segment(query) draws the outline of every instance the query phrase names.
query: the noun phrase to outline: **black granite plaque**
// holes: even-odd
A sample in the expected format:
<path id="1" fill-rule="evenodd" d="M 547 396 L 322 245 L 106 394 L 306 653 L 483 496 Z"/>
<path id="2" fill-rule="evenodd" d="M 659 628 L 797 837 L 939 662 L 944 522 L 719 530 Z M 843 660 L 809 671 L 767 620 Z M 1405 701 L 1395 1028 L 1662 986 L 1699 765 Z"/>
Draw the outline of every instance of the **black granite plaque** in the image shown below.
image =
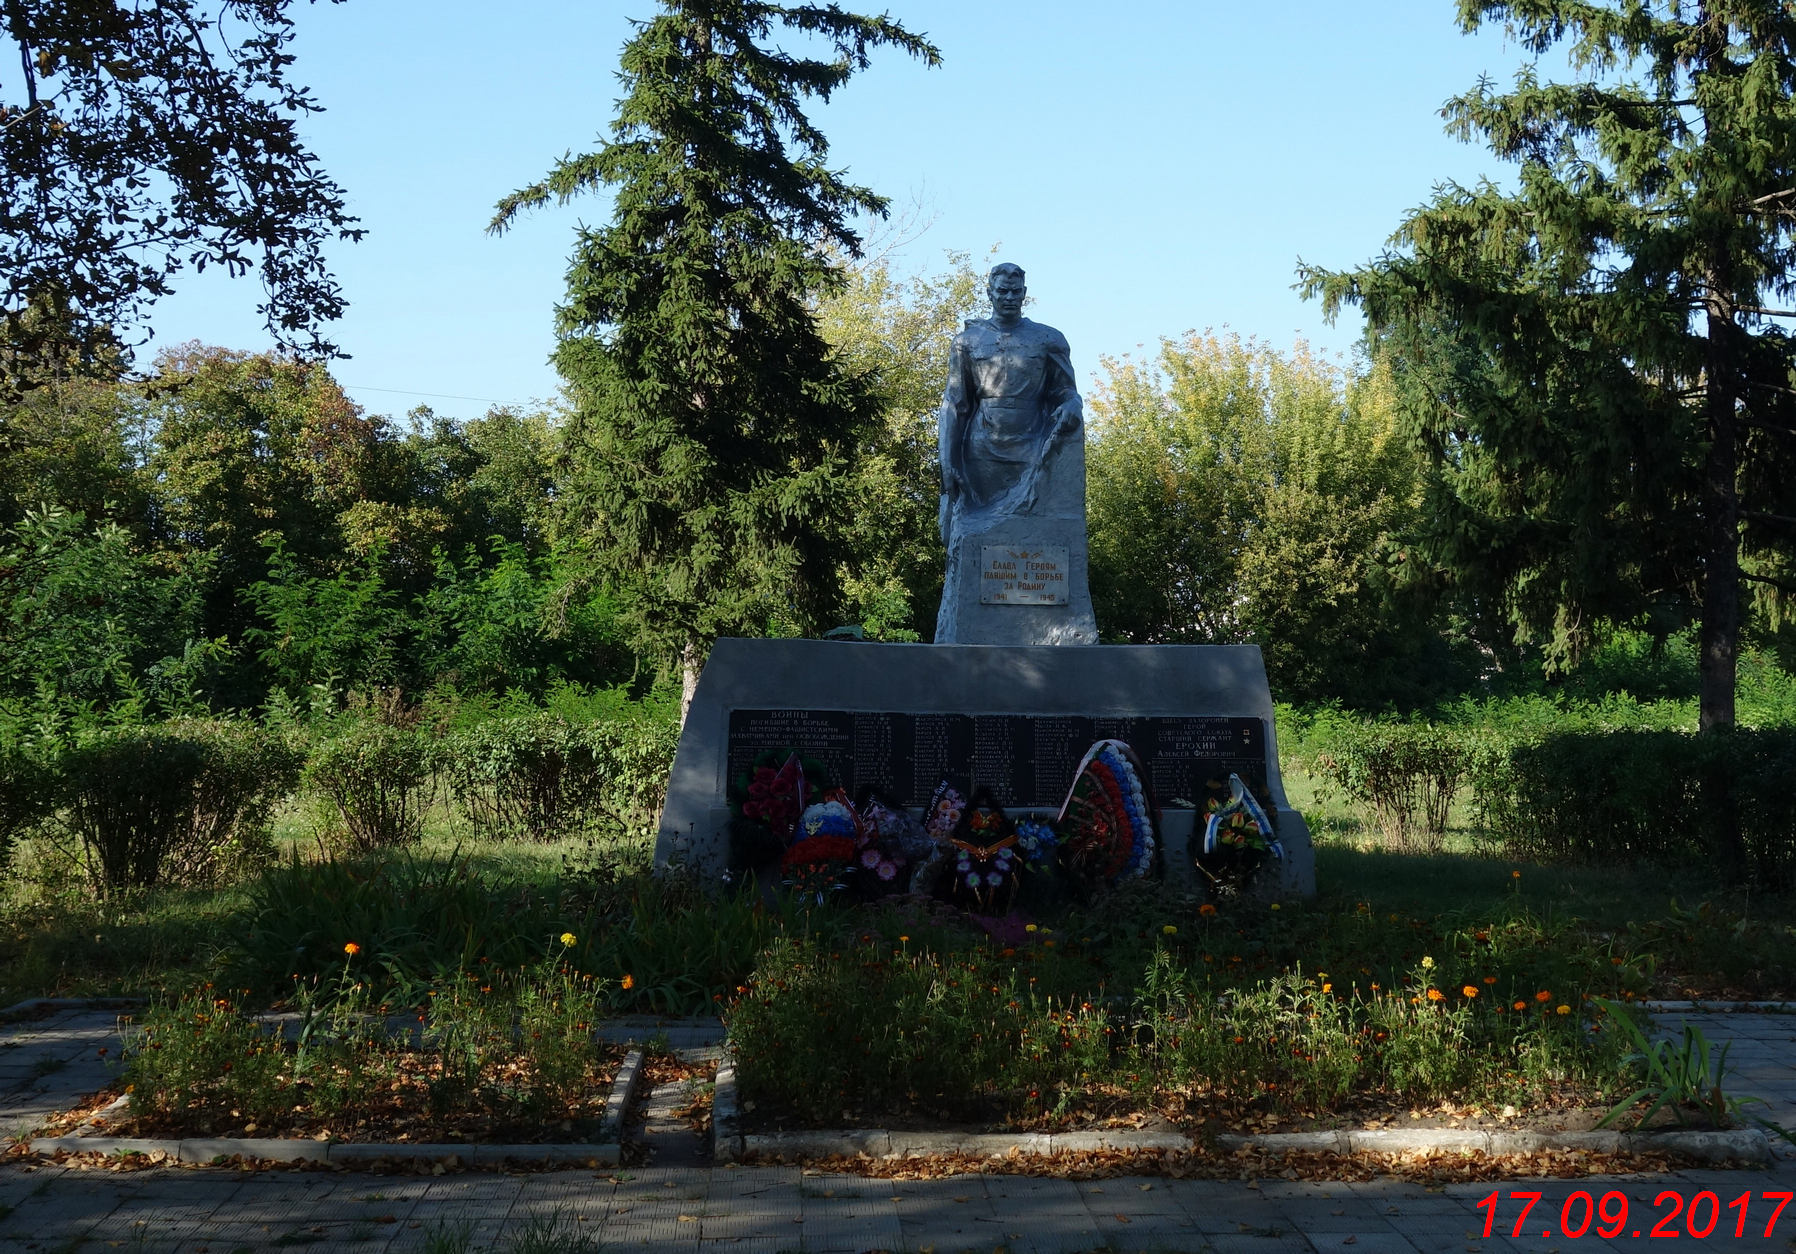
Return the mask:
<path id="1" fill-rule="evenodd" d="M 854 795 L 871 785 L 904 805 L 923 806 L 944 778 L 964 793 L 988 787 L 999 805 L 1056 809 L 1073 783 L 1073 774 L 1086 751 L 1099 739 L 1114 738 L 1128 743 L 1144 764 L 1147 785 L 1157 805 L 1178 798 L 1199 802 L 1208 782 L 1237 772 L 1257 795 L 1265 799 L 1267 776 L 1265 728 L 1258 718 L 1210 716 L 1104 717 L 740 709 L 729 712 L 728 769 L 731 787 L 748 772 L 756 756 L 769 750 L 796 749 L 826 765 L 834 782 Z"/>

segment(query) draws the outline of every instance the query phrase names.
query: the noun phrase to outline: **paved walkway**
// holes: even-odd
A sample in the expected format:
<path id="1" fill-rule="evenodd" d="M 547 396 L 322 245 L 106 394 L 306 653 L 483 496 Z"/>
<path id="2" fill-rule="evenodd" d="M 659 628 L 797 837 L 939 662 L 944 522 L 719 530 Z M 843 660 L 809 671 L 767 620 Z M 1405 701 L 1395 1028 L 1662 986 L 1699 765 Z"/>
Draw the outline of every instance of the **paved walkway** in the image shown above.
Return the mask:
<path id="1" fill-rule="evenodd" d="M 1128 1177 L 1087 1183 L 986 1175 L 904 1183 L 808 1173 L 796 1167 L 671 1167 L 530 1174 L 454 1174 L 437 1177 L 178 1169 L 117 1173 L 26 1161 L 0 1165 L 0 1253 L 115 1249 L 226 1254 L 291 1248 L 435 1252 L 672 1249 L 698 1251 L 993 1251 L 1153 1250 L 1402 1252 L 1601 1251 L 1664 1248 L 1650 1235 L 1655 1223 L 1710 1248 L 1788 1251 L 1796 1245 L 1796 1203 L 1765 1233 L 1779 1202 L 1766 1194 L 1796 1192 L 1796 1159 L 1785 1156 L 1769 1171 L 1686 1171 L 1663 1176 L 1451 1186 L 1436 1191 L 1405 1183 L 1197 1182 Z M 70 1010 L 36 1022 L 0 1026 L 0 1125 L 17 1131 L 105 1082 L 117 1051 L 114 1013 Z M 1767 1098 L 1763 1115 L 1796 1128 L 1796 1016 L 1670 1014 L 1661 1022 L 1695 1021 L 1712 1041 L 1732 1040 L 1733 1090 Z M 1599 1238 L 1600 1217 L 1578 1238 L 1585 1196 L 1616 1214 L 1624 1196 L 1628 1211 L 1615 1240 Z M 1515 1191 L 1542 1194 L 1521 1221 L 1525 1200 Z M 1477 1206 L 1495 1190 L 1495 1206 Z"/>

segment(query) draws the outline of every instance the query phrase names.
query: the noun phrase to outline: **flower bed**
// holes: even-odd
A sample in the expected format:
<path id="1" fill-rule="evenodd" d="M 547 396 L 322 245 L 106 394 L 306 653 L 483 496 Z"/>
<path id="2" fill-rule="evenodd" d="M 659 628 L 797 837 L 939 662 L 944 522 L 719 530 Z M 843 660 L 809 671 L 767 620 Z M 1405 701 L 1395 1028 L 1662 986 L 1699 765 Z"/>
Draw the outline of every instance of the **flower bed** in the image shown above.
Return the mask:
<path id="1" fill-rule="evenodd" d="M 771 946 L 727 1013 L 747 1131 L 849 1126 L 907 1128 L 946 1126 L 1051 1131 L 1121 1126 L 1246 1131 L 1386 1125 L 1582 1130 L 1594 1126 L 1623 1095 L 1630 1036 L 1615 1019 L 1642 976 L 1525 914 L 1506 927 L 1432 933 L 1421 920 L 1354 911 L 1345 917 L 1291 903 L 1193 902 L 1144 884 L 1056 922 L 959 917 L 943 903 L 916 898 L 894 902 L 846 935 L 820 917 L 814 939 L 788 939 Z"/>
<path id="2" fill-rule="evenodd" d="M 391 1005 L 373 1005 L 366 985 L 352 977 L 348 962 L 333 986 L 300 990 L 296 1031 L 244 1012 L 243 1006 L 209 988 L 152 1007 L 127 1029 L 124 1070 L 129 1115 L 109 1129 L 114 1135 L 154 1137 L 212 1136 L 303 1137 L 348 1141 L 450 1140 L 565 1143 L 593 1140 L 624 1050 L 595 1040 L 601 984 L 559 961 L 575 940 L 570 932 L 536 969 L 508 973 L 489 968 L 447 977 L 426 991 L 409 1019 L 390 1020 Z M 343 948 L 352 962 L 360 947 L 351 942 Z"/>

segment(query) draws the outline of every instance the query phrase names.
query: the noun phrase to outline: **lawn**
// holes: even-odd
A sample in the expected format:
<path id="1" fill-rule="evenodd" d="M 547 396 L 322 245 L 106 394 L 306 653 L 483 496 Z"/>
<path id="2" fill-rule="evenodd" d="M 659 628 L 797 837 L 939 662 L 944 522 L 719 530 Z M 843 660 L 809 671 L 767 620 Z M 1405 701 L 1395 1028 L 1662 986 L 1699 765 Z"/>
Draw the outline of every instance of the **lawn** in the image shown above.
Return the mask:
<path id="1" fill-rule="evenodd" d="M 51 847 L 25 851 L 0 936 L 4 995 L 152 995 L 163 1050 L 204 995 L 237 1010 L 298 1009 L 345 1024 L 345 999 L 384 1015 L 439 1013 L 434 1042 L 461 1039 L 442 1009 L 500 973 L 566 980 L 556 1002 L 562 1028 L 619 1012 L 723 1013 L 738 1047 L 751 1120 L 790 1124 L 950 1122 L 994 1127 L 1175 1126 L 1191 1130 L 1426 1119 L 1585 1127 L 1617 1093 L 1626 1038 L 1603 1005 L 1657 997 L 1784 997 L 1796 962 L 1788 902 L 1646 868 L 1524 864 L 1492 856 L 1457 808 L 1442 852 L 1424 855 L 1381 848 L 1343 802 L 1295 774 L 1291 799 L 1310 814 L 1320 890 L 1314 900 L 1271 903 L 1246 895 L 1206 902 L 1146 881 L 1096 900 L 1043 907 L 996 933 L 937 902 L 905 899 L 856 908 L 651 876 L 644 841 L 485 841 L 439 806 L 415 849 L 361 858 L 325 855 L 296 810 L 281 816 L 276 861 L 241 882 L 213 890 L 167 889 L 94 900 Z M 144 1126 L 174 1127 L 191 1111 L 302 1106 L 298 1122 L 327 1128 L 356 1069 L 387 1077 L 382 1097 L 388 1123 L 450 1114 L 445 1095 L 460 1086 L 463 1125 L 499 1127 L 547 1110 L 555 1084 L 592 1086 L 608 1062 L 596 1053 L 545 1063 L 505 1057 L 507 1034 L 488 1026 L 486 1043 L 454 1078 L 441 1060 L 391 1057 L 347 1029 L 319 1035 L 333 1047 L 300 1060 L 290 1043 L 227 1082 L 191 1084 L 139 1064 Z"/>

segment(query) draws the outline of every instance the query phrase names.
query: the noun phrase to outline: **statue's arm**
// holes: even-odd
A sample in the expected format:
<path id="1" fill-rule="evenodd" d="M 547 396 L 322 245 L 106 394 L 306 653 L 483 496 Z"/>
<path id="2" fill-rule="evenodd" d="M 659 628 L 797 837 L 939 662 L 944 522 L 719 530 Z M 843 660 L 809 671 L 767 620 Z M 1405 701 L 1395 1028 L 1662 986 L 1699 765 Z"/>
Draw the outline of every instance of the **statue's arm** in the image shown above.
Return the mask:
<path id="1" fill-rule="evenodd" d="M 1077 390 L 1070 354 L 1070 347 L 1064 336 L 1056 331 L 1049 341 L 1047 359 L 1047 377 L 1044 384 L 1044 405 L 1060 431 L 1069 432 L 1077 428 L 1082 421 L 1082 402 Z"/>
<path id="2" fill-rule="evenodd" d="M 973 390 L 970 385 L 968 355 L 964 341 L 957 335 L 951 345 L 948 376 L 938 418 L 938 447 L 943 493 L 951 497 L 957 495 L 962 476 L 961 460 L 966 427 L 971 418 Z"/>

